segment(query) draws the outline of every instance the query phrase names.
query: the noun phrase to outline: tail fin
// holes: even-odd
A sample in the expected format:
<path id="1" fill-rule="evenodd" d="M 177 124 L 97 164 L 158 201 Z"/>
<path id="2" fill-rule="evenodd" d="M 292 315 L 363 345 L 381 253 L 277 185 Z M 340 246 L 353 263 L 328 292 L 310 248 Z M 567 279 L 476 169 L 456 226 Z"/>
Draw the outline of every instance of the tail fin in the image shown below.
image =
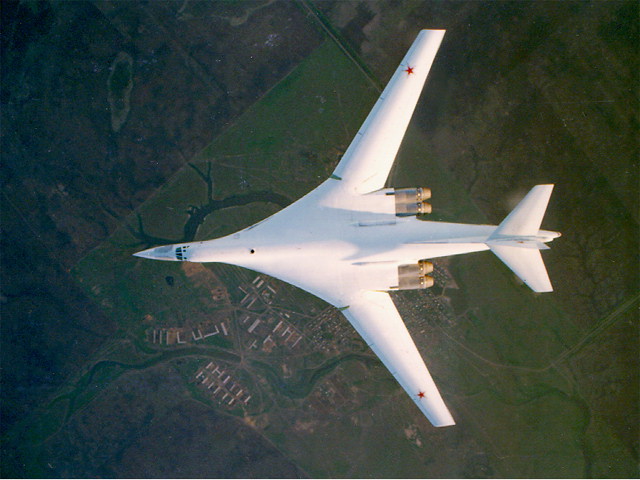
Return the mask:
<path id="1" fill-rule="evenodd" d="M 553 184 L 535 186 L 516 207 L 503 221 L 492 235 L 492 237 L 501 236 L 535 236 L 537 235 L 554 186 Z"/>
<path id="2" fill-rule="evenodd" d="M 487 240 L 487 244 L 497 257 L 504 263 L 535 292 L 549 292 L 553 289 L 539 250 L 548 248 L 544 243 L 560 235 L 553 232 L 544 232 L 552 235 L 540 235 L 540 226 L 553 189 L 553 185 L 536 185 L 504 220 Z"/>

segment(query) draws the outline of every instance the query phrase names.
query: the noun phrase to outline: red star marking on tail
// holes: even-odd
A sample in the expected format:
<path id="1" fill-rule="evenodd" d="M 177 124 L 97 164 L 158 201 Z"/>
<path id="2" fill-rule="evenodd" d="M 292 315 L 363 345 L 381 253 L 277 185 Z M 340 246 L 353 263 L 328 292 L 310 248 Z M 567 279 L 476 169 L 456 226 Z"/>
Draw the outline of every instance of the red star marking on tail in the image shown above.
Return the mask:
<path id="1" fill-rule="evenodd" d="M 403 71 L 405 72 L 409 75 L 413 74 L 414 72 L 414 67 L 408 66 L 406 70 Z"/>
<path id="2" fill-rule="evenodd" d="M 420 398 L 424 398 L 425 397 L 425 393 L 421 391 L 416 395 Z"/>

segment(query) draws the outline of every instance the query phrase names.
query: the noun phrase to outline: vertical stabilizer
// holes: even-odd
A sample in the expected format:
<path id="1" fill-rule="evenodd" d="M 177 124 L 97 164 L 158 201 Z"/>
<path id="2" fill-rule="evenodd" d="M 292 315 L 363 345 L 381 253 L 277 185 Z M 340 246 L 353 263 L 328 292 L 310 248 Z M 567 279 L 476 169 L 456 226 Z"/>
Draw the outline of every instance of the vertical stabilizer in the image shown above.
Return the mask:
<path id="1" fill-rule="evenodd" d="M 503 221 L 490 238 L 501 236 L 533 236 L 537 235 L 554 186 L 553 184 L 535 186 L 507 217 Z"/>

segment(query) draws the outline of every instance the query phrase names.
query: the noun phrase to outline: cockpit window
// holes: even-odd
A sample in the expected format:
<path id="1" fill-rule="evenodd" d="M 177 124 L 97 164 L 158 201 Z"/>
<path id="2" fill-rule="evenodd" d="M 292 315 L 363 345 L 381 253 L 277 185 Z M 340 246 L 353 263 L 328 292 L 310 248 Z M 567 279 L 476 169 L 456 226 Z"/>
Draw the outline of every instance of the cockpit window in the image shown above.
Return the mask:
<path id="1" fill-rule="evenodd" d="M 175 255 L 177 260 L 182 261 L 186 261 L 187 259 L 187 250 L 190 246 L 180 246 L 175 249 Z"/>

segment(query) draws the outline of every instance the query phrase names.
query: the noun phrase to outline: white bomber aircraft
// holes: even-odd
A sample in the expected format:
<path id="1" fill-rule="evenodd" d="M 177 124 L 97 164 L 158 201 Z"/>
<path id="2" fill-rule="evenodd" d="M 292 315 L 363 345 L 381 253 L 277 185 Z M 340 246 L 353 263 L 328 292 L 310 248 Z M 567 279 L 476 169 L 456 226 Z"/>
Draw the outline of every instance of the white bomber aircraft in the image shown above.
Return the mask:
<path id="1" fill-rule="evenodd" d="M 219 262 L 236 265 L 273 276 L 305 290 L 338 307 L 434 426 L 449 426 L 455 423 L 388 292 L 397 290 L 426 288 L 434 284 L 430 259 L 490 249 L 518 276 L 537 293 L 551 291 L 552 287 L 539 251 L 561 233 L 539 229 L 554 185 L 536 185 L 499 226 L 461 224 L 418 220 L 417 215 L 430 212 L 431 206 L 423 201 L 431 196 L 427 188 L 385 188 L 386 180 L 445 32 L 441 30 L 422 30 L 416 39 L 331 176 L 310 193 L 269 218 L 231 235 L 213 240 L 155 247 L 135 254 L 140 257 L 158 260 L 199 262 Z"/>

